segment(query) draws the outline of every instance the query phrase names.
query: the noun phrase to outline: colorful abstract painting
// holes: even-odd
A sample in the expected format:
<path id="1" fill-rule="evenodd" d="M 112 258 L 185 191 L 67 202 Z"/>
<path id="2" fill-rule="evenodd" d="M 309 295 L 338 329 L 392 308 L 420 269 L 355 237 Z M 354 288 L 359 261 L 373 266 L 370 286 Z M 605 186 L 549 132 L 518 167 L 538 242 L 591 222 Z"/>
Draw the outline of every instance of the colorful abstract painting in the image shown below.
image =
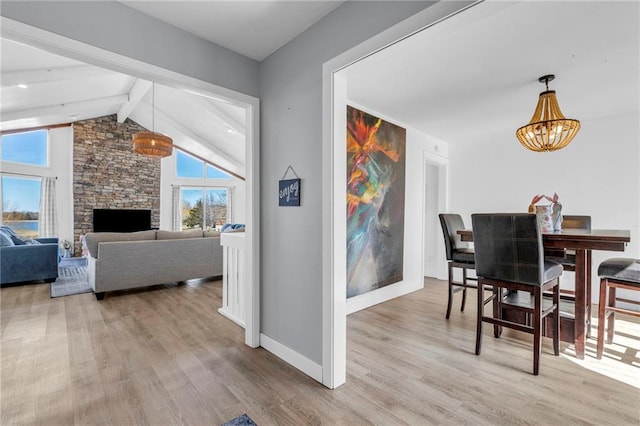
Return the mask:
<path id="1" fill-rule="evenodd" d="M 347 299 L 403 280 L 405 165 L 406 129 L 390 123 L 348 105 L 347 110 Z"/>

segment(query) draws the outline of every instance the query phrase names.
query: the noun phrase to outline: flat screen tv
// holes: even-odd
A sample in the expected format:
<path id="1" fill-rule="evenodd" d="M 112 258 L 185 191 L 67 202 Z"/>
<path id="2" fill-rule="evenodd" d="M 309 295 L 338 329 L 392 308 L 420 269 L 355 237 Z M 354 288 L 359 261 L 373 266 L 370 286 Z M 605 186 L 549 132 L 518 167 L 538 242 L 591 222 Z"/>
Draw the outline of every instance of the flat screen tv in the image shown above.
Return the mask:
<path id="1" fill-rule="evenodd" d="M 147 230 L 151 229 L 151 209 L 93 209 L 93 232 L 131 232 Z"/>

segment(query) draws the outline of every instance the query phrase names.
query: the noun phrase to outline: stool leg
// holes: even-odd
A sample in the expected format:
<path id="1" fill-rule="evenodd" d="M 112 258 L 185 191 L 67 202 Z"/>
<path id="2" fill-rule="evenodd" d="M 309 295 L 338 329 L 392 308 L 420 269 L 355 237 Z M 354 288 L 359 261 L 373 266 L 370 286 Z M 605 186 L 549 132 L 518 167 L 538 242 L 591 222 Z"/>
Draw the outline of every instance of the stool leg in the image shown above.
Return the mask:
<path id="1" fill-rule="evenodd" d="M 553 314 L 553 339 L 554 355 L 559 356 L 560 324 L 560 308 L 559 304 L 560 300 L 559 286 L 559 279 L 557 279 L 556 284 L 553 290 L 553 303 L 555 306 L 555 310 Z"/>
<path id="2" fill-rule="evenodd" d="M 467 292 L 467 272 L 466 268 L 462 268 L 463 277 L 462 284 L 463 282 L 463 287 L 461 307 L 461 312 L 463 312 L 465 307 Z"/>
<path id="3" fill-rule="evenodd" d="M 453 293 L 453 287 L 452 283 L 453 279 L 453 267 L 450 261 L 448 264 L 448 301 L 446 315 L 446 319 L 449 319 L 452 305 Z"/>
<path id="4" fill-rule="evenodd" d="M 542 320 L 541 316 L 542 304 L 541 298 L 542 294 L 540 287 L 536 287 L 534 290 L 534 301 L 533 324 L 534 337 L 533 350 L 533 375 L 539 375 L 539 365 L 541 354 L 541 340 Z"/>
<path id="5" fill-rule="evenodd" d="M 614 329 L 615 311 L 608 312 L 607 325 L 607 343 L 611 343 L 613 338 L 614 333 Z M 616 299 L 616 287 L 613 286 L 609 286 L 609 294 L 608 307 L 615 307 Z"/>
<path id="6" fill-rule="evenodd" d="M 598 307 L 598 322 L 597 345 L 597 350 L 596 359 L 602 359 L 604 340 L 604 328 L 606 306 L 607 284 L 608 283 L 606 278 L 602 278 L 600 282 L 599 302 Z"/>
<path id="7" fill-rule="evenodd" d="M 482 337 L 482 321 L 484 306 L 483 299 L 484 301 L 484 296 L 483 291 L 484 285 L 481 279 L 478 279 L 477 302 L 477 320 L 476 341 L 475 354 L 479 356 L 481 351 Z"/>

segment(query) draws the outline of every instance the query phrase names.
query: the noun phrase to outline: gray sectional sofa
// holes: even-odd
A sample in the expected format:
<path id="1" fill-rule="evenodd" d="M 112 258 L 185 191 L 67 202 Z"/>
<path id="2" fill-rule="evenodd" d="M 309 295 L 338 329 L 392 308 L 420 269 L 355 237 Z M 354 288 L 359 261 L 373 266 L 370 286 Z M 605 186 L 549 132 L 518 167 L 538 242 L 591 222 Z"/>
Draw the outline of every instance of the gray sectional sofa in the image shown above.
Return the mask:
<path id="1" fill-rule="evenodd" d="M 215 231 L 207 231 L 195 230 L 176 232 L 157 230 L 126 233 L 88 233 L 85 238 L 89 254 L 88 259 L 88 274 L 89 280 L 98 300 L 102 300 L 106 291 L 129 289 L 159 284 L 184 281 L 190 279 L 222 276 L 223 270 L 223 256 L 219 233 Z"/>

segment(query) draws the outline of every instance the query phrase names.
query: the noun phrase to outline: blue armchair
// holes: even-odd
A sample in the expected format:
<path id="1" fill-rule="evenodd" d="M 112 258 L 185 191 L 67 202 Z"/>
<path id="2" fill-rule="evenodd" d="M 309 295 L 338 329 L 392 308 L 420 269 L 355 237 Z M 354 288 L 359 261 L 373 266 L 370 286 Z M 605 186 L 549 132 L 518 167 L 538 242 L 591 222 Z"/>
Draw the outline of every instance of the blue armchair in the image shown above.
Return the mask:
<path id="1" fill-rule="evenodd" d="M 54 282 L 58 276 L 58 238 L 41 238 L 36 239 L 42 244 L 4 246 L 0 247 L 0 285 L 13 283 L 44 280 L 46 282 Z"/>

